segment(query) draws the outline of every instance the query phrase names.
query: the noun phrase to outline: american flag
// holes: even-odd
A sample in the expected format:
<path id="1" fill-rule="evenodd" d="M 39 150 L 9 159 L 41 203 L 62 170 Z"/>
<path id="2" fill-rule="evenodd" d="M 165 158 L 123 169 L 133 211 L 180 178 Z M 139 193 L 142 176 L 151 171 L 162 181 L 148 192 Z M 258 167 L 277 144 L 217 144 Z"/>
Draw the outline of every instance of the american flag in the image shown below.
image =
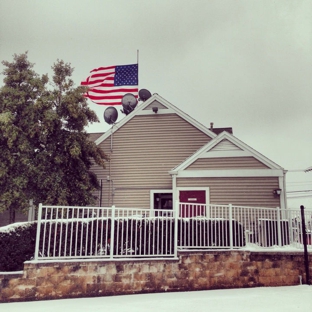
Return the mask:
<path id="1" fill-rule="evenodd" d="M 113 66 L 105 67 L 100 67 L 91 71 L 91 75 L 84 81 L 81 82 L 81 85 L 88 87 L 88 91 L 85 93 L 85 97 L 89 98 L 95 103 L 101 105 L 121 105 L 121 100 L 123 96 L 127 93 L 131 93 L 138 99 L 138 64 L 132 64 L 130 65 Z"/>

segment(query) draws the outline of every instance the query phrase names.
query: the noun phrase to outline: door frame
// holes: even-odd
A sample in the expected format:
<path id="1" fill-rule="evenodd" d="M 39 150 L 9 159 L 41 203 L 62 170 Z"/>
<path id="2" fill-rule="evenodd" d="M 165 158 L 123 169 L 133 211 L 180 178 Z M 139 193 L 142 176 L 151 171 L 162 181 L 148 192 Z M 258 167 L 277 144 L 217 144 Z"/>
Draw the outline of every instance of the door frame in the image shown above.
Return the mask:
<path id="1" fill-rule="evenodd" d="M 206 191 L 205 195 L 206 199 L 206 204 L 207 206 L 210 202 L 210 188 L 208 187 L 195 187 L 191 186 L 193 187 L 177 187 L 177 199 L 179 202 L 179 197 L 180 191 L 189 191 L 187 190 L 194 191 Z"/>
<path id="2" fill-rule="evenodd" d="M 210 188 L 208 187 L 197 187 L 191 186 L 193 187 L 177 187 L 176 189 L 177 191 L 176 200 L 179 204 L 180 202 L 179 198 L 180 192 L 181 191 L 200 191 L 205 191 L 206 205 L 206 213 L 209 212 L 209 209 L 207 209 L 210 203 Z M 180 209 L 178 208 L 176 207 L 176 209 Z"/>

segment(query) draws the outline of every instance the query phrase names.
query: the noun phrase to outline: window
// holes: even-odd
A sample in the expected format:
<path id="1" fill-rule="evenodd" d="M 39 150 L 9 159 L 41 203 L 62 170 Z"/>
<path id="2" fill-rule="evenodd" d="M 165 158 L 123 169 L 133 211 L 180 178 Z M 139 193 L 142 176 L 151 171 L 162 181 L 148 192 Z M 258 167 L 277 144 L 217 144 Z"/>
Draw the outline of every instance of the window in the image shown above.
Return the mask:
<path id="1" fill-rule="evenodd" d="M 151 191 L 151 208 L 154 209 L 161 209 L 172 210 L 173 206 L 172 194 L 172 190 L 153 190 L 155 191 Z"/>

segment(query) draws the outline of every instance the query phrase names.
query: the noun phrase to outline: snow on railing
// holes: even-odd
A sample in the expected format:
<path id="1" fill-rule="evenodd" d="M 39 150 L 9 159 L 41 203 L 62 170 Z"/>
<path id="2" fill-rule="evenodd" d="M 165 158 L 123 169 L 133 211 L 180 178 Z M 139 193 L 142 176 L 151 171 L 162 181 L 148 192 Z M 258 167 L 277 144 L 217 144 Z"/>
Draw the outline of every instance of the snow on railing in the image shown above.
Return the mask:
<path id="1" fill-rule="evenodd" d="M 247 207 L 228 205 L 213 205 L 181 203 L 176 203 L 175 210 L 158 210 L 130 208 L 102 207 L 47 206 L 39 205 L 37 234 L 36 241 L 35 259 L 62 259 L 105 258 L 109 259 L 124 258 L 154 258 L 177 257 L 177 250 L 204 249 L 232 249 L 245 248 L 249 246 L 264 248 L 291 246 L 302 248 L 301 218 L 299 210 L 283 210 L 276 208 Z M 312 246 L 311 238 L 312 234 L 312 211 L 305 211 L 306 218 L 307 242 Z"/>

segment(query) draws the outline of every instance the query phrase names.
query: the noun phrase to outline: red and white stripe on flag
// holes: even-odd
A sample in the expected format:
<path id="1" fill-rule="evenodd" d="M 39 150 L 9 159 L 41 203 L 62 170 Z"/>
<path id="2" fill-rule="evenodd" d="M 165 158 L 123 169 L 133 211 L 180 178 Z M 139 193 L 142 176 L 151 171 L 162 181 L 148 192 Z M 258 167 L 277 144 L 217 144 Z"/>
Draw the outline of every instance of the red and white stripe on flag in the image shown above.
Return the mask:
<path id="1" fill-rule="evenodd" d="M 84 81 L 81 82 L 81 85 L 88 87 L 88 91 L 85 93 L 85 97 L 89 98 L 91 100 L 95 103 L 101 105 L 121 105 L 121 100 L 123 96 L 127 93 L 132 93 L 137 99 L 138 95 L 138 64 L 133 64 L 131 65 L 112 66 L 106 67 L 100 67 L 91 71 L 91 75 Z"/>

